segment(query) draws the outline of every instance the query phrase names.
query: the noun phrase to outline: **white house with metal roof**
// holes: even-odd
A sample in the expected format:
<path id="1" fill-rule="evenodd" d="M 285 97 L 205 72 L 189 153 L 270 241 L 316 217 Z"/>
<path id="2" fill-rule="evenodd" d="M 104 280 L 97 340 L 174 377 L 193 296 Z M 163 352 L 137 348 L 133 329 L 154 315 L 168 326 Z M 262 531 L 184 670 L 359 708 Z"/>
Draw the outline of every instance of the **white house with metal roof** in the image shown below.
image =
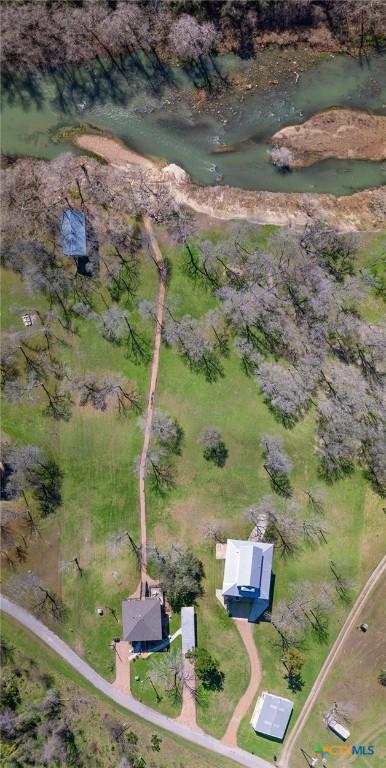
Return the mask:
<path id="1" fill-rule="evenodd" d="M 283 740 L 293 708 L 293 703 L 291 700 L 263 691 L 258 699 L 250 722 L 255 731 L 258 733 L 279 741 Z"/>
<path id="2" fill-rule="evenodd" d="M 244 618 L 250 621 L 256 621 L 269 606 L 273 551 L 273 544 L 257 542 L 227 539 L 222 596 L 229 615 L 239 618 Z"/>

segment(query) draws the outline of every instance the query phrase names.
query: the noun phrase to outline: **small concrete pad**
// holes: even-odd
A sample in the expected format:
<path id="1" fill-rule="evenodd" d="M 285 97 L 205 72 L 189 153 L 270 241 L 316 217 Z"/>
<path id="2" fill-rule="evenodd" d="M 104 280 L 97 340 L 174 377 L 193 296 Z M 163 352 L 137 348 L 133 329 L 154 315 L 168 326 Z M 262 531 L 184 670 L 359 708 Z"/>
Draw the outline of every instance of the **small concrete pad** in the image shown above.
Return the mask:
<path id="1" fill-rule="evenodd" d="M 227 544 L 225 543 L 216 543 L 216 560 L 224 560 L 226 557 L 226 552 Z"/>

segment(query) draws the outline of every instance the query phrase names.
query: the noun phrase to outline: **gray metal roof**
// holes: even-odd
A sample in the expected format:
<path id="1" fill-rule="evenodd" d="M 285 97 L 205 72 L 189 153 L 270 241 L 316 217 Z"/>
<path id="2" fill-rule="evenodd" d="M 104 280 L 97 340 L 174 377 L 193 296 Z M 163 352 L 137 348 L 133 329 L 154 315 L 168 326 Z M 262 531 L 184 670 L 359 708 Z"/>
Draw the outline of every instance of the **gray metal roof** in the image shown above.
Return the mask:
<path id="1" fill-rule="evenodd" d="M 65 256 L 80 257 L 84 257 L 87 255 L 86 242 L 86 235 L 85 216 L 83 212 L 75 210 L 65 210 L 62 216 L 62 236 L 63 252 Z"/>
<path id="2" fill-rule="evenodd" d="M 133 598 L 122 602 L 123 630 L 123 634 L 124 640 L 131 642 L 139 642 L 158 641 L 162 640 L 162 631 L 161 604 L 158 598 L 149 598 L 141 599 Z"/>
<path id="3" fill-rule="evenodd" d="M 283 739 L 291 714 L 293 707 L 293 702 L 285 698 L 264 691 L 257 701 L 255 709 L 251 719 L 251 723 L 255 731 L 279 740 Z"/>
<path id="4" fill-rule="evenodd" d="M 182 647 L 183 654 L 186 654 L 196 646 L 195 627 L 195 623 L 194 606 L 189 607 L 182 607 L 181 612 Z"/>

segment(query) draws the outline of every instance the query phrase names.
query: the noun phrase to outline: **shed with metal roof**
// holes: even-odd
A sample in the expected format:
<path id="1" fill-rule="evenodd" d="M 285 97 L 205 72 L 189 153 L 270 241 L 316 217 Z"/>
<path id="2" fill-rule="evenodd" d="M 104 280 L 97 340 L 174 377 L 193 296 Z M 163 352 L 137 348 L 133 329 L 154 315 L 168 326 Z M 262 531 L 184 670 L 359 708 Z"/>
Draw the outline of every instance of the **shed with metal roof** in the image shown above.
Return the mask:
<path id="1" fill-rule="evenodd" d="M 86 225 L 85 216 L 83 212 L 72 209 L 63 212 L 62 219 L 62 237 L 63 255 L 71 257 L 87 257 L 86 236 Z"/>
<path id="2" fill-rule="evenodd" d="M 264 691 L 258 699 L 250 722 L 257 733 L 282 741 L 284 737 L 291 715 L 293 707 L 293 702 L 288 699 Z"/>
<path id="3" fill-rule="evenodd" d="M 181 612 L 181 623 L 182 645 L 182 651 L 184 655 L 196 647 L 195 615 L 193 605 L 188 607 L 182 607 Z"/>

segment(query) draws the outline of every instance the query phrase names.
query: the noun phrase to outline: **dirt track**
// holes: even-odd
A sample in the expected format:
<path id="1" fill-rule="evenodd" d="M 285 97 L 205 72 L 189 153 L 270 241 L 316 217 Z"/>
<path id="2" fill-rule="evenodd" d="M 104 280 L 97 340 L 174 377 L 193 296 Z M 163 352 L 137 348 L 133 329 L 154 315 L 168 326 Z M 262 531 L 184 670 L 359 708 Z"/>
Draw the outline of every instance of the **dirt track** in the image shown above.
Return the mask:
<path id="1" fill-rule="evenodd" d="M 140 521 L 141 525 L 141 582 L 143 583 L 148 580 L 147 571 L 147 540 L 146 517 L 146 505 L 145 482 L 147 458 L 151 435 L 152 424 L 154 409 L 154 404 L 158 373 L 161 339 L 166 287 L 164 275 L 164 261 L 156 239 L 153 230 L 151 222 L 148 216 L 144 216 L 143 221 L 160 275 L 160 279 L 153 356 L 151 370 L 151 377 L 146 415 L 143 446 L 140 459 L 139 472 Z"/>
<path id="2" fill-rule="evenodd" d="M 250 681 L 247 689 L 239 701 L 233 712 L 232 716 L 222 740 L 225 745 L 232 747 L 237 747 L 237 735 L 241 720 L 244 718 L 254 700 L 261 681 L 262 674 L 260 661 L 258 656 L 253 634 L 254 624 L 248 622 L 243 620 L 235 620 L 236 626 L 240 634 L 248 654 L 250 665 Z"/>

